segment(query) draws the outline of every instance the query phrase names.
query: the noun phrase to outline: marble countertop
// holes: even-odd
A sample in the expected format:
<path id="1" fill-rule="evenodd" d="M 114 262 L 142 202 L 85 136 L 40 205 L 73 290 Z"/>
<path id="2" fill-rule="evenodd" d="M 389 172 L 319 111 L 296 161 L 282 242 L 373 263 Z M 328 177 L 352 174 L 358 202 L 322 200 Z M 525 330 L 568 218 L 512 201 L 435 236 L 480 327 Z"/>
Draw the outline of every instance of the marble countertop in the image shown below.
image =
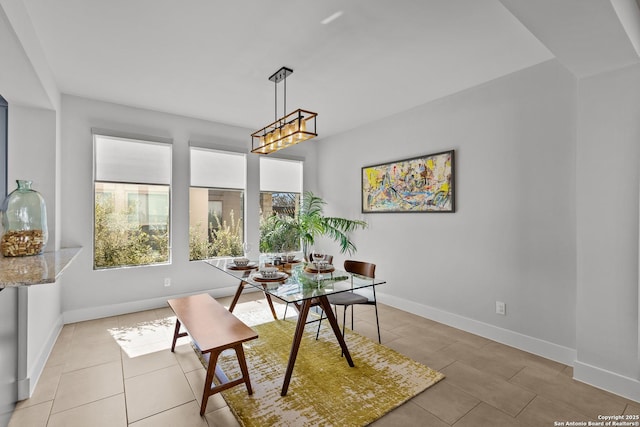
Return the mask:
<path id="1" fill-rule="evenodd" d="M 0 255 L 0 288 L 26 286 L 54 283 L 59 277 L 63 271 L 79 253 L 82 248 L 65 248 L 54 252 L 46 252 L 39 255 L 20 257 L 4 257 Z"/>

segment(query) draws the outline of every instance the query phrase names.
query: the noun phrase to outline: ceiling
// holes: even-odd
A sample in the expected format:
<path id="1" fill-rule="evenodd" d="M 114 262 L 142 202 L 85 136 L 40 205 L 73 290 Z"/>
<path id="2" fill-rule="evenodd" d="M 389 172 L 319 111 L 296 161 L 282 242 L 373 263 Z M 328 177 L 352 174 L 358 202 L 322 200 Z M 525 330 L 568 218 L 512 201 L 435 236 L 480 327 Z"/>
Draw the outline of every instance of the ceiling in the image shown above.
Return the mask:
<path id="1" fill-rule="evenodd" d="M 22 0 L 56 84 L 62 93 L 225 123 L 254 130 L 272 122 L 276 113 L 274 85 L 267 77 L 284 65 L 295 70 L 287 80 L 287 112 L 299 107 L 318 112 L 318 131 L 321 137 L 339 133 L 565 54 L 563 43 L 554 43 L 556 29 L 565 27 L 557 15 L 550 29 L 537 9 L 531 10 L 530 2 L 519 0 L 350 0 L 241 0 L 237 1 L 193 0 L 179 2 L 174 0 Z M 278 116 L 282 115 L 283 83 L 278 85 Z M 604 3 L 600 0 L 568 0 L 576 5 Z M 341 15 L 330 23 L 322 24 L 324 19 L 340 11 Z M 559 13 L 574 17 L 575 9 Z M 603 12 L 586 10 L 592 17 Z M 613 23 L 621 27 L 613 12 Z"/>

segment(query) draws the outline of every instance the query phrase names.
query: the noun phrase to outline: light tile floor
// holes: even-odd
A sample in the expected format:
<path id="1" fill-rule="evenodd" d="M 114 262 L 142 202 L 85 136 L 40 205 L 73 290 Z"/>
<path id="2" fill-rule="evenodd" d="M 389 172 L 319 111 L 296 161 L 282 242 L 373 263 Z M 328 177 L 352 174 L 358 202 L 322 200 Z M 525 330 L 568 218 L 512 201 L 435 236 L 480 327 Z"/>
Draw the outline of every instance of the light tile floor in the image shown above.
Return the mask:
<path id="1" fill-rule="evenodd" d="M 160 426 L 174 427 L 239 426 L 220 394 L 210 397 L 204 418 L 198 415 L 205 371 L 184 337 L 173 354 L 169 350 L 175 320 L 169 307 L 141 312 L 67 325 L 63 328 L 32 398 L 19 402 L 8 426 L 15 427 L 129 426 L 133 427 Z M 555 421 L 582 421 L 597 420 L 598 415 L 640 414 L 640 404 L 573 380 L 570 367 L 383 305 L 379 305 L 383 344 L 444 373 L 445 379 L 375 422 L 374 427 L 399 426 L 553 426 Z M 236 311 L 255 323 L 269 319 L 269 312 L 261 293 L 244 294 Z M 357 307 L 355 331 L 377 340 L 373 307 Z M 221 303 L 228 305 L 231 298 L 221 298 Z M 279 314 L 284 311 L 284 306 L 278 305 Z"/>

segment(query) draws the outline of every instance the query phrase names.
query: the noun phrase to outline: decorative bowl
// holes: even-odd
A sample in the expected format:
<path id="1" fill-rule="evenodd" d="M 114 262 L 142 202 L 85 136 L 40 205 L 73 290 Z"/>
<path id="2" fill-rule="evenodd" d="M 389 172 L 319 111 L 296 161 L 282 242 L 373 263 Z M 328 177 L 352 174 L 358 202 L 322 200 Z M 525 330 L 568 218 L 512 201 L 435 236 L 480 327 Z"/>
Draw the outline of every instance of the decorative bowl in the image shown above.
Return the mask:
<path id="1" fill-rule="evenodd" d="M 249 263 L 249 259 L 245 258 L 234 258 L 233 261 L 234 265 L 238 266 L 239 267 L 246 267 Z"/>
<path id="2" fill-rule="evenodd" d="M 279 273 L 279 271 L 277 267 L 264 267 L 259 270 L 259 272 L 262 277 L 268 279 L 277 277 Z"/>
<path id="3" fill-rule="evenodd" d="M 287 254 L 283 256 L 285 262 L 290 263 L 296 260 L 296 255 L 294 254 Z"/>
<path id="4" fill-rule="evenodd" d="M 330 264 L 326 261 L 321 261 L 313 263 L 316 265 L 316 269 L 319 270 L 325 270 L 329 269 Z"/>

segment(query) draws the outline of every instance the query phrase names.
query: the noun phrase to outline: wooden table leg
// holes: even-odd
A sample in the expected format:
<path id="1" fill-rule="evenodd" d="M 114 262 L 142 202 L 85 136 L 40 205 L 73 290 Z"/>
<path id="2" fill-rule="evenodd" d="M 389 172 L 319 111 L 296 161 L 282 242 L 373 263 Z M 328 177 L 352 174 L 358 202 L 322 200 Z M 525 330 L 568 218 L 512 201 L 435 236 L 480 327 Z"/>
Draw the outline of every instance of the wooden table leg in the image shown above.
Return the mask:
<path id="1" fill-rule="evenodd" d="M 271 295 L 266 292 L 266 284 L 263 284 L 263 293 L 267 301 L 273 316 L 274 320 L 278 320 L 275 308 L 274 309 L 273 303 L 271 297 Z"/>
<path id="2" fill-rule="evenodd" d="M 233 311 L 243 291 L 246 284 L 247 283 L 241 280 L 235 294 L 229 309 L 230 312 L 234 312 Z"/>
<path id="3" fill-rule="evenodd" d="M 283 385 L 281 392 L 281 396 L 285 396 L 287 393 L 298 351 L 301 341 L 306 323 L 306 319 L 311 305 L 311 299 L 306 299 L 302 304 L 300 310 L 292 345 L 287 368 Z"/>
<path id="4" fill-rule="evenodd" d="M 241 280 L 239 284 L 233 299 L 229 307 L 229 311 L 232 313 L 244 289 L 247 284 L 247 282 Z M 277 320 L 277 315 L 270 295 L 263 291 L 264 294 L 269 306 L 273 316 L 274 320 Z M 264 284 L 263 287 L 267 287 Z"/>
<path id="5" fill-rule="evenodd" d="M 326 296 L 319 296 L 318 299 L 319 303 L 323 310 L 342 349 L 344 355 L 347 360 L 350 367 L 354 367 L 354 365 L 346 344 L 344 338 L 332 309 L 331 305 L 328 300 Z"/>

